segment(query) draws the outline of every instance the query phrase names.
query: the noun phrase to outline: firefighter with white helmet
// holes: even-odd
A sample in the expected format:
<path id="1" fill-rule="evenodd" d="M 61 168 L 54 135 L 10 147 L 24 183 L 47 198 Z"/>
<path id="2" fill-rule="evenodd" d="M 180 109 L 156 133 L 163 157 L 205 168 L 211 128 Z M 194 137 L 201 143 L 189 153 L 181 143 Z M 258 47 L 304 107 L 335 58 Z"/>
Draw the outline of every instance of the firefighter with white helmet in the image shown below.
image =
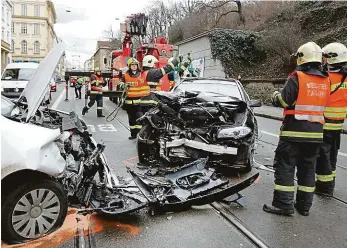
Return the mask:
<path id="1" fill-rule="evenodd" d="M 144 81 L 149 85 L 150 89 L 150 91 L 159 91 L 161 90 L 162 80 L 165 75 L 175 70 L 176 66 L 177 66 L 178 62 L 175 58 L 169 63 L 165 66 L 161 68 L 155 68 L 155 64 L 159 62 L 157 58 L 152 55 L 147 55 L 143 58 L 142 65 L 143 71 L 141 75 Z M 150 109 L 157 104 L 157 101 L 151 96 L 147 96 L 149 97 L 143 97 L 141 100 L 141 106 L 143 111 L 146 112 Z"/>
<path id="2" fill-rule="evenodd" d="M 264 205 L 263 210 L 272 214 L 291 215 L 294 213 L 294 207 L 302 216 L 308 216 L 312 204 L 315 188 L 315 169 L 320 146 L 323 142 L 323 126 L 325 122 L 323 113 L 328 101 L 330 93 L 330 82 L 327 74 L 320 70 L 322 61 L 322 50 L 315 42 L 309 42 L 299 47 L 294 55 L 297 59 L 297 65 L 296 69 L 288 78 L 282 91 L 273 93 L 273 106 L 284 108 L 284 114 L 282 126 L 280 129 L 280 139 L 276 150 L 274 159 L 275 179 L 273 198 L 272 204 Z M 294 191 L 295 193 L 294 181 L 295 167 L 297 167 L 297 173 L 298 185 L 294 204 Z"/>
<path id="3" fill-rule="evenodd" d="M 155 68 L 155 64 L 159 62 L 157 58 L 152 55 L 146 55 L 143 59 L 142 63 L 143 71 L 142 73 L 143 77 L 146 81 L 150 87 L 152 92 L 153 91 L 159 90 L 161 89 L 157 86 L 159 85 L 160 86 L 159 82 L 164 76 L 172 71 L 174 71 L 176 66 L 178 65 L 178 60 L 174 59 L 165 66 L 161 68 Z"/>
<path id="4" fill-rule="evenodd" d="M 343 129 L 344 123 L 347 113 L 347 79 L 346 81 L 347 72 L 346 68 L 347 62 L 347 50 L 346 46 L 340 43 L 335 42 L 327 45 L 323 48 L 323 55 L 325 59 L 327 72 L 328 72 L 331 83 L 330 91 L 331 91 L 327 106 L 324 112 L 325 120 L 326 122 L 323 127 L 324 130 L 323 143 L 320 148 L 319 159 L 317 159 L 316 176 L 316 185 L 315 193 L 318 194 L 332 197 L 335 187 L 336 167 L 338 151 L 340 147 L 341 133 Z"/>

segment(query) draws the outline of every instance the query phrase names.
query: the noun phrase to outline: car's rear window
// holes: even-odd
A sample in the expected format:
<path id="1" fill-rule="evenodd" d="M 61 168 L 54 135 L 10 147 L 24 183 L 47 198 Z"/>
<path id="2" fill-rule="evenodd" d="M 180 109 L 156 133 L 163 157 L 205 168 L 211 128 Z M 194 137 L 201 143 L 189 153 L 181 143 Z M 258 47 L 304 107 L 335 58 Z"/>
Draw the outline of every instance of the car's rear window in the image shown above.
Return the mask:
<path id="1" fill-rule="evenodd" d="M 242 96 L 240 91 L 236 83 L 231 82 L 219 81 L 221 82 L 215 81 L 200 80 L 198 81 L 188 82 L 184 82 L 180 84 L 176 87 L 174 91 L 183 91 L 181 90 L 187 91 L 187 90 L 203 92 L 211 92 L 228 95 L 229 96 L 236 97 L 242 100 Z"/>

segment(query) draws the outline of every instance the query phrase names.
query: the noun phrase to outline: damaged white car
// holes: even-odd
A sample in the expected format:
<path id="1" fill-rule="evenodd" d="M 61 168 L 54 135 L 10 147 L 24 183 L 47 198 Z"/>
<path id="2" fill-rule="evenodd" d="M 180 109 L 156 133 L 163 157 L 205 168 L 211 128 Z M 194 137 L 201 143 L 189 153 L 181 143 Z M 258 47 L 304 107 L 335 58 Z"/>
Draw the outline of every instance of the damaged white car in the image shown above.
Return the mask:
<path id="1" fill-rule="evenodd" d="M 87 125 L 73 112 L 67 113 L 40 106 L 45 94 L 46 89 L 58 63 L 64 53 L 64 44 L 57 44 L 42 62 L 18 100 L 15 104 L 2 95 L 1 102 L 1 187 L 1 216 L 1 230 L 2 240 L 10 244 L 20 243 L 31 239 L 35 239 L 52 232 L 63 224 L 69 203 L 82 207 L 87 207 L 95 211 L 108 214 L 122 214 L 131 212 L 146 206 L 146 203 L 127 193 L 117 184 L 117 178 L 112 175 L 103 155 L 104 146 L 95 142 L 87 131 Z"/>

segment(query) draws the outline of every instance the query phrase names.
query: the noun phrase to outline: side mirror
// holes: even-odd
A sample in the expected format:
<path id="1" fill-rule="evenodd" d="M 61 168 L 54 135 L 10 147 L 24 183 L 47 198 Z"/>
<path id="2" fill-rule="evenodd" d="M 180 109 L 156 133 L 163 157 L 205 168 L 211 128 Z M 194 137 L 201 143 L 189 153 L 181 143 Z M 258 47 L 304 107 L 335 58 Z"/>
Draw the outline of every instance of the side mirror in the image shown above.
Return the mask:
<path id="1" fill-rule="evenodd" d="M 262 102 L 259 100 L 251 100 L 250 103 L 250 107 L 261 107 L 262 106 Z"/>
<path id="2" fill-rule="evenodd" d="M 13 78 L 10 76 L 4 78 L 5 80 L 9 80 Z"/>

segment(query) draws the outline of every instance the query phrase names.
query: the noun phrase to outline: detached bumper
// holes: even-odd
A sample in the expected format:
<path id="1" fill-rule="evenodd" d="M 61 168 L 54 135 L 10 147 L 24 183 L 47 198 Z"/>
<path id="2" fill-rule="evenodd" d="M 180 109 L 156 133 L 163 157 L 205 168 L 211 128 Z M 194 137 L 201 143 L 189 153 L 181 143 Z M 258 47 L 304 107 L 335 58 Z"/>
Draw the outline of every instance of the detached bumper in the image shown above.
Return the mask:
<path id="1" fill-rule="evenodd" d="M 131 175 L 135 183 L 143 194 L 147 199 L 151 207 L 165 212 L 176 211 L 180 211 L 194 205 L 203 205 L 218 201 L 219 201 L 240 191 L 250 186 L 258 178 L 259 174 L 258 170 L 254 169 L 247 173 L 230 175 L 224 175 L 223 178 L 215 179 L 206 180 L 205 182 L 191 188 L 182 187 L 173 181 L 174 178 L 177 183 L 182 178 L 199 173 L 198 170 L 208 176 L 209 170 L 194 169 L 193 167 L 189 167 L 187 173 L 187 167 L 174 173 L 170 173 L 165 176 L 166 180 L 162 181 L 157 177 L 150 178 L 142 173 L 128 168 L 128 171 Z M 167 194 L 162 194 L 158 195 L 158 190 L 163 188 L 169 189 Z"/>

